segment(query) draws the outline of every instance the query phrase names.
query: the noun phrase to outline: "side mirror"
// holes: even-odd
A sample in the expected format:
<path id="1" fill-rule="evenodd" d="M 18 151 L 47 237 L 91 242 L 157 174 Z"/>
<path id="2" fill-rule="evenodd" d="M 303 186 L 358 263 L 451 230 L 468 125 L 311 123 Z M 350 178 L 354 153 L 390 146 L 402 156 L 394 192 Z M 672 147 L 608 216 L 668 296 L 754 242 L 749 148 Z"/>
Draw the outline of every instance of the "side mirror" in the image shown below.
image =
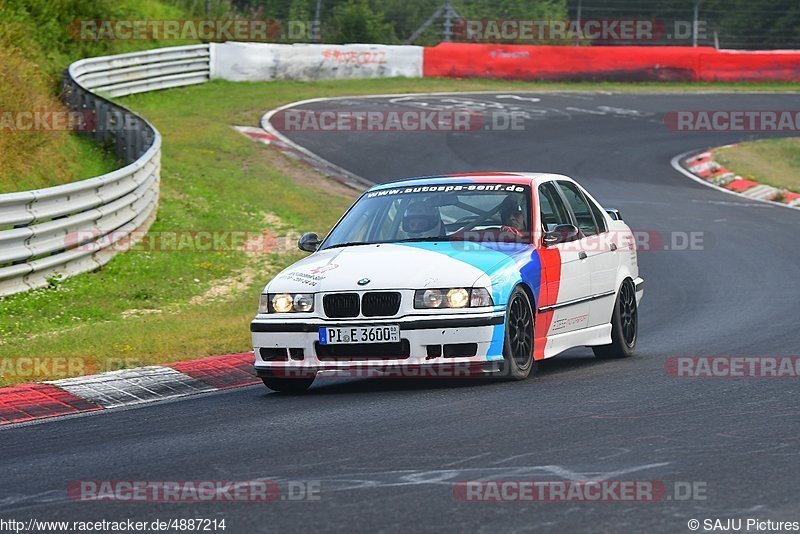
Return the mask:
<path id="1" fill-rule="evenodd" d="M 301 250 L 312 253 L 317 251 L 321 243 L 321 241 L 316 233 L 310 232 L 302 235 L 298 242 L 298 248 Z"/>
<path id="2" fill-rule="evenodd" d="M 620 211 L 616 209 L 606 209 L 605 211 L 609 214 L 612 219 L 618 221 L 622 221 L 623 219 Z"/>
<path id="3" fill-rule="evenodd" d="M 544 234 L 543 240 L 544 246 L 553 246 L 562 243 L 571 242 L 578 238 L 579 235 L 579 231 L 577 227 L 571 224 L 563 224 L 555 227 L 555 229 Z"/>

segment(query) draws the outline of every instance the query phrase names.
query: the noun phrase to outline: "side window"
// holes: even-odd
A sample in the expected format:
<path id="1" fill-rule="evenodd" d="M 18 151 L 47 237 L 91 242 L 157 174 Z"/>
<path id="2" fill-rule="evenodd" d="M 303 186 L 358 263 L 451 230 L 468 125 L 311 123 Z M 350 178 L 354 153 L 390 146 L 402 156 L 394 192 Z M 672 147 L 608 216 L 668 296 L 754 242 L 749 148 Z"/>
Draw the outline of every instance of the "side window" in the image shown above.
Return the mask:
<path id="1" fill-rule="evenodd" d="M 555 186 L 552 182 L 546 182 L 539 186 L 538 191 L 540 208 L 540 212 L 542 227 L 544 231 L 552 231 L 557 225 L 564 224 L 572 224 L 567 210 Z"/>
<path id="2" fill-rule="evenodd" d="M 578 227 L 584 236 L 589 237 L 597 234 L 598 230 L 593 217 L 590 206 L 581 191 L 572 182 L 560 181 L 558 183 L 576 218 Z"/>
<path id="3" fill-rule="evenodd" d="M 590 206 L 592 212 L 594 216 L 595 221 L 598 227 L 599 233 L 604 233 L 608 230 L 605 219 L 603 211 L 599 208 L 597 204 L 587 197 L 585 197 Z"/>

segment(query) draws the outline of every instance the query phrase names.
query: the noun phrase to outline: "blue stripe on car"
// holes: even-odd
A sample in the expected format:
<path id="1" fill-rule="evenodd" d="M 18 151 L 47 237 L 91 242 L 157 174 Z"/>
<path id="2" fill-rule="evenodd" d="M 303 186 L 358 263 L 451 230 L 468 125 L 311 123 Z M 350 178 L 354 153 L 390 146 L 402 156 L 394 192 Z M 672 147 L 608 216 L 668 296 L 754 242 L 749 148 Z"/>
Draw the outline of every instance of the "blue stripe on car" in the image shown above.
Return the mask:
<path id="1" fill-rule="evenodd" d="M 453 259 L 467 264 L 481 271 L 490 277 L 492 285 L 492 297 L 496 305 L 505 306 L 514 287 L 524 281 L 534 294 L 534 302 L 531 303 L 534 308 L 539 299 L 541 274 L 541 264 L 538 252 L 529 245 L 516 243 L 480 243 L 455 241 L 457 242 L 409 242 L 397 244 L 437 253 L 444 254 Z M 487 354 L 487 361 L 503 360 L 502 350 L 504 342 L 505 330 L 504 323 L 493 327 L 492 337 Z"/>

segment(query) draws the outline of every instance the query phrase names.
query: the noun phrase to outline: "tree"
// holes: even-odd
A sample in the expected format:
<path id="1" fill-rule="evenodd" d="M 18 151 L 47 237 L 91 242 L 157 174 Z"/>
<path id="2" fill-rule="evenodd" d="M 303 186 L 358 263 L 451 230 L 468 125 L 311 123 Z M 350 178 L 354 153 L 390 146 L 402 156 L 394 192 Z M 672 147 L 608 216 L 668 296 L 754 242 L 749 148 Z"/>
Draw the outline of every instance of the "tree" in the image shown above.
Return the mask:
<path id="1" fill-rule="evenodd" d="M 348 0 L 344 3 L 335 7 L 333 14 L 333 29 L 335 34 L 330 37 L 330 41 L 336 43 L 391 43 L 396 41 L 393 26 L 389 23 L 384 22 L 384 16 L 382 12 L 372 10 L 366 0 Z"/>

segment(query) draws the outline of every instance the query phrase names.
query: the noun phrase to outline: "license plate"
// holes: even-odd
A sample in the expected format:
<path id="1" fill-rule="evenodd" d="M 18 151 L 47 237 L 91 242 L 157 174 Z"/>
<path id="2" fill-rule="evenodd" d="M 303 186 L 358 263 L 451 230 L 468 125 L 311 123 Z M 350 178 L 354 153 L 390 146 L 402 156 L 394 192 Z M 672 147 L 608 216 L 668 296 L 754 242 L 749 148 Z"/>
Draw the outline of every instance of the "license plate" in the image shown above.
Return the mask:
<path id="1" fill-rule="evenodd" d="M 356 326 L 334 327 L 321 327 L 319 331 L 319 342 L 324 345 L 333 344 L 354 344 L 377 343 L 396 343 L 400 342 L 400 329 L 399 325 L 384 325 L 380 326 Z"/>

